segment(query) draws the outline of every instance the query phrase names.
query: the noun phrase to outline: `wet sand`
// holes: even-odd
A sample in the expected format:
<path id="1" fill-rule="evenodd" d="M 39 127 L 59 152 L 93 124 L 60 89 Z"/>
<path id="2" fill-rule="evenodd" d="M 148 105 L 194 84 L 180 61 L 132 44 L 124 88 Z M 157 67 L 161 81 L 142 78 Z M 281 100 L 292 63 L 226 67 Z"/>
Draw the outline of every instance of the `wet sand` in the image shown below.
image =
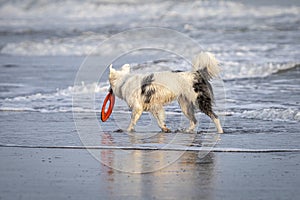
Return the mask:
<path id="1" fill-rule="evenodd" d="M 175 162 L 164 168 L 151 173 L 134 174 L 117 171 L 103 165 L 84 149 L 53 149 L 35 148 L 1 147 L 0 154 L 2 161 L 0 167 L 0 199 L 232 199 L 296 199 L 299 195 L 300 175 L 299 166 L 300 152 L 244 153 L 224 152 L 210 153 L 205 157 L 200 159 L 197 152 L 187 152 Z M 118 150 L 109 150 L 101 149 L 99 153 L 107 160 L 113 159 Z M 135 157 L 142 156 L 147 163 L 147 152 L 138 150 L 127 150 Z M 163 156 L 171 152 L 159 151 L 159 155 Z M 155 158 L 159 162 L 161 157 Z M 128 163 L 133 162 L 128 159 Z"/>

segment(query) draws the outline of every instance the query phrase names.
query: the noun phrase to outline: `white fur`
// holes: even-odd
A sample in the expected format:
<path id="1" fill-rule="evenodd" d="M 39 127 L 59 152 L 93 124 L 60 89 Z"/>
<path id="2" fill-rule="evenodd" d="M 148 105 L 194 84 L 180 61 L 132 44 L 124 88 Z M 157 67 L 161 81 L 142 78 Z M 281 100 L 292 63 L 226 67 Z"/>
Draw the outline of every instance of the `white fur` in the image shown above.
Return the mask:
<path id="1" fill-rule="evenodd" d="M 208 79 L 218 76 L 220 70 L 218 64 L 218 63 L 213 54 L 206 52 L 201 52 L 193 61 L 193 72 L 157 72 L 150 74 L 131 74 L 129 64 L 123 65 L 120 70 L 116 70 L 110 65 L 109 81 L 114 94 L 125 101 L 132 110 L 132 115 L 130 124 L 127 131 L 132 131 L 137 121 L 140 117 L 143 111 L 150 111 L 156 119 L 162 131 L 167 132 L 171 131 L 165 126 L 165 114 L 163 106 L 175 100 L 178 101 L 184 114 L 190 121 L 190 126 L 188 131 L 193 131 L 197 121 L 194 115 L 196 104 L 198 94 L 194 90 L 193 85 L 195 81 L 195 71 L 207 69 Z M 223 132 L 219 119 L 216 117 L 210 116 L 214 122 L 219 133 Z"/>
<path id="2" fill-rule="evenodd" d="M 193 70 L 196 71 L 200 69 L 208 68 L 208 73 L 210 77 L 217 77 L 220 72 L 219 63 L 218 61 L 212 53 L 206 52 L 201 52 L 200 54 L 196 56 L 193 60 Z"/>

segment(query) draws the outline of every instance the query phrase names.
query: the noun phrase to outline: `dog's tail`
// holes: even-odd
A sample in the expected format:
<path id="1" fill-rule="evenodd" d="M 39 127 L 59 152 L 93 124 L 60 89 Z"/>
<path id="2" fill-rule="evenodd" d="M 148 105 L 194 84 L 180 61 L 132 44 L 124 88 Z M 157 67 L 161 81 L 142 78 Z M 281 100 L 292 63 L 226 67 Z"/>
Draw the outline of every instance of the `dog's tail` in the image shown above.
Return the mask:
<path id="1" fill-rule="evenodd" d="M 218 61 L 212 53 L 206 52 L 201 52 L 201 53 L 197 55 L 194 59 L 192 63 L 193 67 L 193 71 L 201 71 L 203 75 L 206 75 L 208 80 L 209 79 L 210 79 L 218 76 L 220 72 L 219 62 Z"/>

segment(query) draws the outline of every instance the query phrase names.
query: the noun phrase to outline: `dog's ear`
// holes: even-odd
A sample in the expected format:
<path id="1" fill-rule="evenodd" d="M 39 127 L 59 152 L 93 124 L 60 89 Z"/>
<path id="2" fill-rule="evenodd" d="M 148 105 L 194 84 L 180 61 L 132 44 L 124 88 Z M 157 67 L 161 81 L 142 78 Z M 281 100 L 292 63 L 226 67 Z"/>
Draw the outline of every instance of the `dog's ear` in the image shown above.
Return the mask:
<path id="1" fill-rule="evenodd" d="M 112 63 L 109 67 L 109 71 L 110 69 L 109 74 L 109 79 L 114 79 L 112 80 L 116 79 L 117 71 L 112 67 Z"/>
<path id="2" fill-rule="evenodd" d="M 130 73 L 130 65 L 128 64 L 124 64 L 121 68 L 122 71 L 126 73 Z"/>
<path id="3" fill-rule="evenodd" d="M 113 67 L 111 63 L 109 67 L 110 73 L 114 73 L 116 71 Z"/>

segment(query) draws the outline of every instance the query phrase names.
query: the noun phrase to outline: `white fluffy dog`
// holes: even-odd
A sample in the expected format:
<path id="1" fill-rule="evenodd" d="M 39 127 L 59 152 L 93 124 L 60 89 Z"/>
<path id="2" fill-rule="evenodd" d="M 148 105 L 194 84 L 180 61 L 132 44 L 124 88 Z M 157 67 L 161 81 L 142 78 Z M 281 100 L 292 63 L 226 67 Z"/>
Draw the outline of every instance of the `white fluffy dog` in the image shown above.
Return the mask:
<path id="1" fill-rule="evenodd" d="M 127 131 L 133 131 L 136 123 L 140 117 L 143 111 L 150 111 L 156 119 L 163 132 L 170 132 L 170 129 L 167 128 L 165 124 L 165 112 L 163 106 L 177 99 L 183 113 L 190 121 L 190 127 L 186 130 L 190 132 L 194 131 L 197 121 L 194 114 L 195 112 L 195 107 L 199 109 L 213 120 L 217 129 L 218 133 L 224 133 L 217 115 L 213 112 L 212 107 L 213 99 L 214 99 L 211 85 L 208 81 L 219 74 L 220 69 L 217 61 L 213 54 L 206 52 L 201 52 L 193 61 L 193 70 L 189 72 L 173 71 L 158 72 L 147 74 L 131 74 L 129 63 L 122 66 L 121 70 L 116 70 L 110 65 L 109 81 L 113 93 L 118 97 L 126 101 L 132 112 L 131 121 Z"/>

